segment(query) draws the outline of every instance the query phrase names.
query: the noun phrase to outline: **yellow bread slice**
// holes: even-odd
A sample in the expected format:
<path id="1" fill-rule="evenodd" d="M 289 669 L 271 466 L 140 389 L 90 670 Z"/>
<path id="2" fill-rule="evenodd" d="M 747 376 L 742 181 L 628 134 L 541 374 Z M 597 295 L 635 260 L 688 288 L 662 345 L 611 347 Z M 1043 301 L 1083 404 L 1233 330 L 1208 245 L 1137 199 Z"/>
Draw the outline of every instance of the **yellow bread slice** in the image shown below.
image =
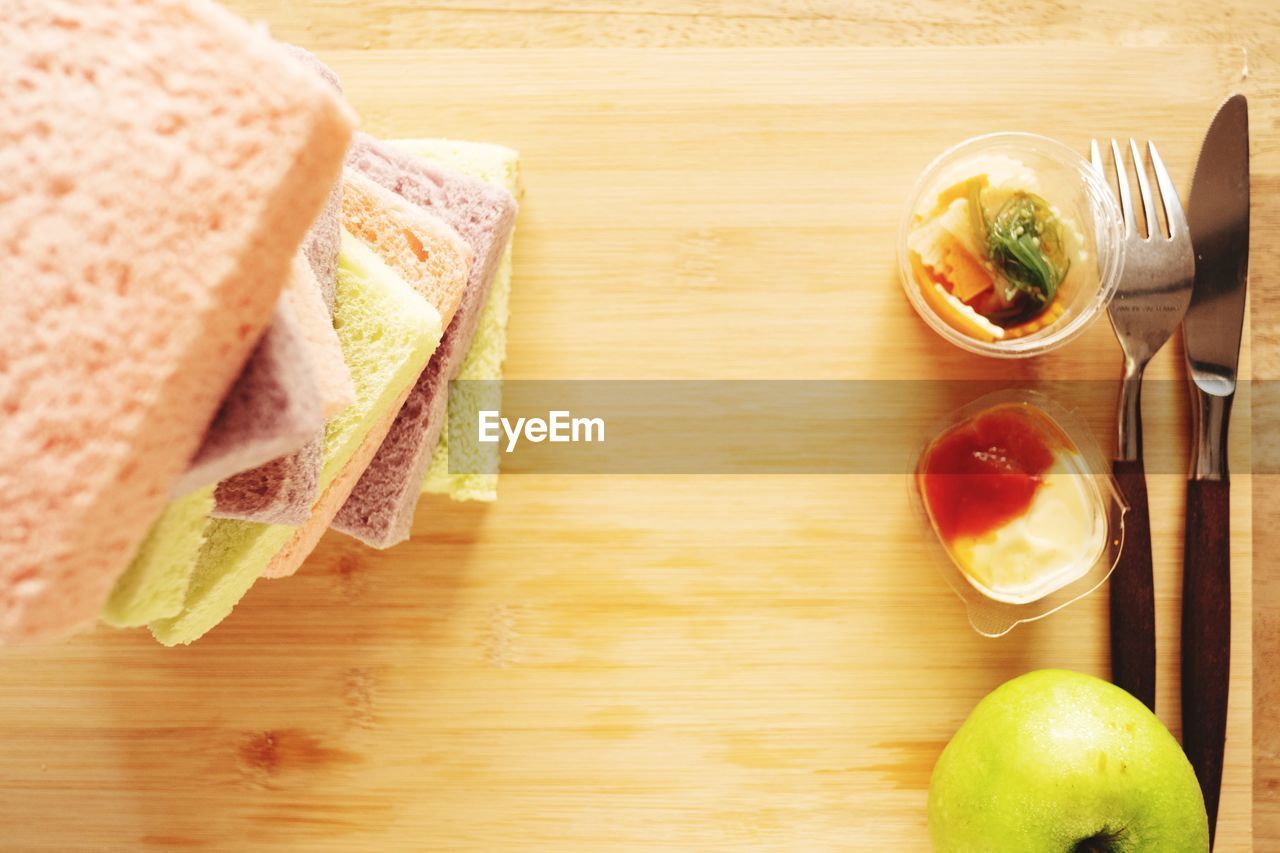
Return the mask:
<path id="1" fill-rule="evenodd" d="M 414 140 L 393 140 L 391 144 L 413 155 L 505 189 L 518 199 L 521 195 L 518 152 L 500 145 L 441 139 L 418 139 Z M 513 233 L 498 267 L 473 340 L 457 377 L 461 380 L 500 380 L 506 353 L 506 337 L 509 314 Z M 458 470 L 495 473 L 450 473 L 447 425 L 441 432 L 423 488 L 424 493 L 445 494 L 456 500 L 495 501 L 499 452 L 496 444 L 475 445 L 476 457 L 456 461 Z M 487 391 L 486 398 L 495 390 L 487 383 L 482 386 L 461 384 L 451 389 L 451 401 L 456 398 L 462 407 L 475 408 L 480 401 L 468 399 Z"/>
<path id="2" fill-rule="evenodd" d="M 299 562 L 310 552 L 294 543 L 317 540 L 342 500 L 335 500 L 333 489 L 340 488 L 349 464 L 378 448 L 397 410 L 438 344 L 443 331 L 440 314 L 389 268 L 366 246 L 344 231 L 339 268 L 334 323 L 355 391 L 355 402 L 327 423 L 323 462 L 320 477 L 321 495 L 308 522 L 299 528 L 222 519 L 211 520 L 179 614 L 152 622 L 149 627 L 157 639 L 165 645 L 186 644 L 200 637 L 226 617 L 258 577 L 285 551 Z"/>
<path id="3" fill-rule="evenodd" d="M 188 583 L 205 538 L 205 531 L 214 502 L 214 486 L 209 486 L 171 502 L 154 524 L 128 568 L 117 580 L 101 615 L 102 622 L 120 628 L 143 626 L 154 620 L 175 615 L 182 609 Z"/>
<path id="4" fill-rule="evenodd" d="M 383 187 L 349 166 L 343 174 L 342 226 L 370 247 L 388 266 L 408 283 L 438 311 L 446 329 L 453 318 L 467 284 L 475 253 L 456 231 L 440 218 Z"/>

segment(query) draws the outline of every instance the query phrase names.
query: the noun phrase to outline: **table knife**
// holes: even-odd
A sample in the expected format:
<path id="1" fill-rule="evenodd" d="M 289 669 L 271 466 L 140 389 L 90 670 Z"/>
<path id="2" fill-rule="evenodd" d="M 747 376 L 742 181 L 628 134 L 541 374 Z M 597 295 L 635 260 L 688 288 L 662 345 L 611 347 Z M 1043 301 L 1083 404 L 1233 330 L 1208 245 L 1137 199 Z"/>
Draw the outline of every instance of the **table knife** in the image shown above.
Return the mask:
<path id="1" fill-rule="evenodd" d="M 1201 785 L 1213 838 L 1219 802 L 1228 701 L 1230 652 L 1230 574 L 1228 426 L 1237 379 L 1237 367 L 1246 299 L 1250 191 L 1247 101 L 1243 95 L 1233 95 L 1220 106 L 1204 139 L 1193 179 L 1187 216 L 1197 262 L 1191 303 L 1182 323 L 1194 421 L 1194 442 L 1186 502 L 1181 651 L 1183 745 Z"/>

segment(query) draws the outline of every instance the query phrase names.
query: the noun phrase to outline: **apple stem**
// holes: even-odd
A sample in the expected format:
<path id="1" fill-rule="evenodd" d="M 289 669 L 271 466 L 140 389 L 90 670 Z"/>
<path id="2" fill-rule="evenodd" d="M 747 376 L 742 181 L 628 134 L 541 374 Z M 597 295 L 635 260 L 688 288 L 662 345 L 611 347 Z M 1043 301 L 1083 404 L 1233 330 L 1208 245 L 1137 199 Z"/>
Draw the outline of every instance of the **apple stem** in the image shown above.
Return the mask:
<path id="1" fill-rule="evenodd" d="M 1115 834 L 1106 830 L 1102 830 L 1094 835 L 1080 841 L 1072 849 L 1071 853 L 1115 853 L 1119 849 L 1116 844 L 1117 838 Z"/>

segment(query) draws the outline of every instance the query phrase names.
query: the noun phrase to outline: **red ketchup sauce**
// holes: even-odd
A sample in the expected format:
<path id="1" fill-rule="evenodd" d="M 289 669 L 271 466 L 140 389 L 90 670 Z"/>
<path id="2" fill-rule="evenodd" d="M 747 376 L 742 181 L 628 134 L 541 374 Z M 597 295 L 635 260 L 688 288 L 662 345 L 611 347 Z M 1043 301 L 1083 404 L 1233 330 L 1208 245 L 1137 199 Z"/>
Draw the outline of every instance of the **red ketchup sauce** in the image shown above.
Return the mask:
<path id="1" fill-rule="evenodd" d="M 1053 464 L 1055 450 L 1062 444 L 1054 441 L 1041 417 L 1021 405 L 1004 405 L 984 412 L 943 433 L 927 449 L 918 474 L 924 499 L 940 538 L 949 543 L 961 536 L 978 536 L 997 528 L 1026 512 L 1046 470 Z"/>

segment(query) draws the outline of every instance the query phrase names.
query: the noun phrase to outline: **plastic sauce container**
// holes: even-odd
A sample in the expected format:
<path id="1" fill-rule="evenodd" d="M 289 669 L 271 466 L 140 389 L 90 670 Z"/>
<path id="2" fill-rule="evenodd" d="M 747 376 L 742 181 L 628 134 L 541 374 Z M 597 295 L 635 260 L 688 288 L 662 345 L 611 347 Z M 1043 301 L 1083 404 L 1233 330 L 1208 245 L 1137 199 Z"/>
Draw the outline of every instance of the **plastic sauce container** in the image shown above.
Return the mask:
<path id="1" fill-rule="evenodd" d="M 981 634 L 998 637 L 1020 623 L 1042 618 L 1090 593 L 1107 580 L 1123 545 L 1123 516 L 1127 507 L 1091 434 L 1083 422 L 1042 395 L 1031 391 L 1009 391 L 988 395 L 952 414 L 919 452 L 911 482 L 916 507 L 939 551 L 938 561 L 948 582 L 967 606 L 971 624 Z"/>
<path id="2" fill-rule="evenodd" d="M 1080 154 L 1051 138 L 1025 133 L 1000 133 L 972 138 L 942 153 L 926 168 L 912 191 L 899 232 L 900 281 L 913 308 L 940 336 L 963 349 L 983 355 L 1010 358 L 1029 357 L 1061 347 L 1084 331 L 1106 308 L 1116 290 L 1124 263 L 1123 221 L 1119 206 L 1105 181 Z"/>

